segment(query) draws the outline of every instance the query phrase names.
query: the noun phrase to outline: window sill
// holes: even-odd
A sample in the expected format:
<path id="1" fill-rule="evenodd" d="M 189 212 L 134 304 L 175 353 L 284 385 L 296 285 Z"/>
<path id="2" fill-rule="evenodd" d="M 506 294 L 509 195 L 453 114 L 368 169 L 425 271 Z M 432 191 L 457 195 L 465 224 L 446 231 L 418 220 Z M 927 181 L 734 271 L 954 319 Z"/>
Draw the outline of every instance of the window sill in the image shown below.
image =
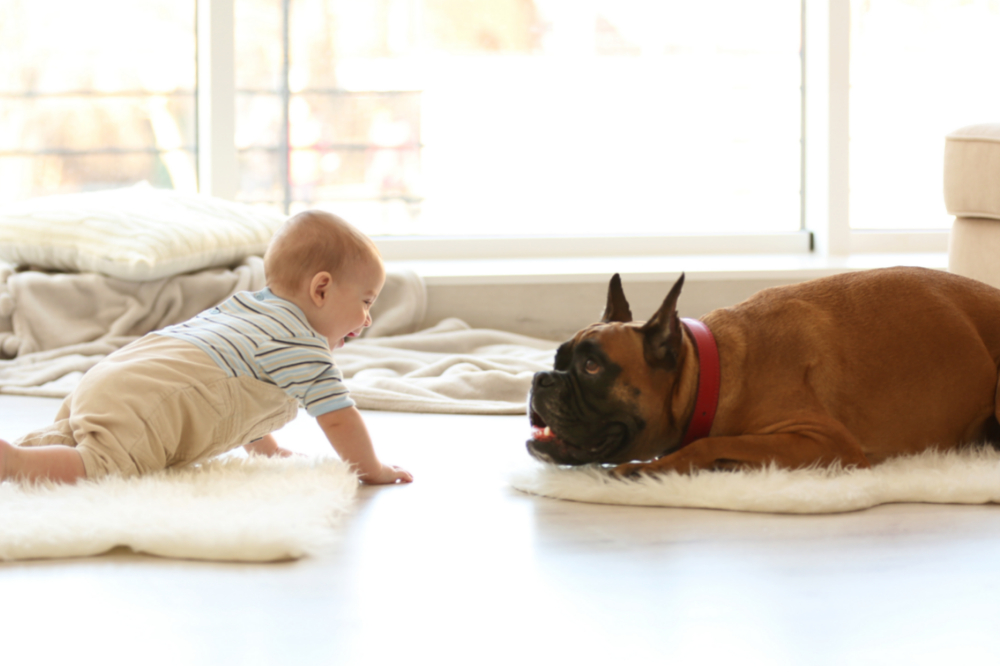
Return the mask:
<path id="1" fill-rule="evenodd" d="M 517 285 L 544 285 L 604 283 L 613 273 L 619 273 L 627 280 L 656 282 L 675 279 L 679 273 L 684 272 L 687 280 L 698 282 L 750 280 L 801 281 L 851 271 L 902 265 L 947 270 L 947 252 L 928 252 L 924 253 L 869 253 L 840 256 L 823 256 L 812 254 L 642 256 L 605 257 L 496 259 L 396 260 L 386 262 L 388 269 L 409 269 L 420 275 L 428 286 Z"/>

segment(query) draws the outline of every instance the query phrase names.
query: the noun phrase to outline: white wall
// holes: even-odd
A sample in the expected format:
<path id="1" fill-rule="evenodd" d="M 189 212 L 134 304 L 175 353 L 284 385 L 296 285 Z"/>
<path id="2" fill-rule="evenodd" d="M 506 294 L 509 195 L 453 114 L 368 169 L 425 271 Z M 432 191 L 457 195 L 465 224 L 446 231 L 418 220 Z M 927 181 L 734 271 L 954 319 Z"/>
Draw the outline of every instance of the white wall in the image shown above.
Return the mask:
<path id="1" fill-rule="evenodd" d="M 569 284 L 487 285 L 428 285 L 428 308 L 423 327 L 430 326 L 447 317 L 459 317 L 474 327 L 504 330 L 547 339 L 564 340 L 584 326 L 598 320 L 606 302 L 607 284 L 594 282 Z M 791 284 L 801 280 L 750 279 L 701 281 L 688 277 L 679 301 L 678 309 L 680 316 L 697 318 L 714 309 L 736 304 L 762 289 L 783 284 Z M 672 281 L 632 281 L 625 277 L 623 286 L 635 319 L 644 321 L 656 311 L 672 285 Z"/>

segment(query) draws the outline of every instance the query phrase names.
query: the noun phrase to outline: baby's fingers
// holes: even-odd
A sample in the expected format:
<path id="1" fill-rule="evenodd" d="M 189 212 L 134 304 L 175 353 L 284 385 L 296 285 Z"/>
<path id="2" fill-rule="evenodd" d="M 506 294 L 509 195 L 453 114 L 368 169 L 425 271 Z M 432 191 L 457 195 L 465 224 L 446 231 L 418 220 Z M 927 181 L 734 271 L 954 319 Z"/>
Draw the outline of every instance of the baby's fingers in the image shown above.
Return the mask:
<path id="1" fill-rule="evenodd" d="M 360 480 L 364 483 L 373 485 L 394 484 L 398 482 L 404 483 L 408 483 L 412 482 L 413 478 L 411 474 L 402 468 L 383 464 L 378 472 L 372 475 L 362 475 Z"/>
<path id="2" fill-rule="evenodd" d="M 404 483 L 410 483 L 414 480 L 412 474 L 405 470 L 397 466 L 390 466 L 395 473 L 395 480 Z"/>

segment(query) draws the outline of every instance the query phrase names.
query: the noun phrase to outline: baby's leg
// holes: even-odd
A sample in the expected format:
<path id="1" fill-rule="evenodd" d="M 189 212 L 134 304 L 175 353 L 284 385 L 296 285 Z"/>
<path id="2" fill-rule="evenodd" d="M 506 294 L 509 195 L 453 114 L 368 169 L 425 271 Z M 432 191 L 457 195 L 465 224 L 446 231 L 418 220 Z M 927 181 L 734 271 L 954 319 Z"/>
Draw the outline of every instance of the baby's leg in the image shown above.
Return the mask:
<path id="1" fill-rule="evenodd" d="M 0 439 L 0 480 L 19 479 L 31 481 L 40 480 L 48 480 L 64 483 L 72 483 L 81 478 L 86 478 L 86 473 L 81 455 L 75 448 L 59 445 L 28 447 L 16 447 L 5 441 Z"/>

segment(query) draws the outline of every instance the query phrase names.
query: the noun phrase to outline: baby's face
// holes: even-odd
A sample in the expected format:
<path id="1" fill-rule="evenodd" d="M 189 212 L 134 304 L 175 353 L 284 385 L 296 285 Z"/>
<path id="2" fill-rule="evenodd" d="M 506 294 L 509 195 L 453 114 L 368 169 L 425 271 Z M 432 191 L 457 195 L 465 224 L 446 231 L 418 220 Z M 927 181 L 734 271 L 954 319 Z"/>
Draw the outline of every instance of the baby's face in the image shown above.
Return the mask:
<path id="1" fill-rule="evenodd" d="M 317 331 L 328 339 L 331 349 L 342 347 L 347 339 L 358 336 L 372 322 L 369 312 L 384 285 L 385 273 L 380 262 L 368 261 L 343 272 L 338 278 L 323 306 L 315 315 L 316 321 L 310 322 Z"/>

